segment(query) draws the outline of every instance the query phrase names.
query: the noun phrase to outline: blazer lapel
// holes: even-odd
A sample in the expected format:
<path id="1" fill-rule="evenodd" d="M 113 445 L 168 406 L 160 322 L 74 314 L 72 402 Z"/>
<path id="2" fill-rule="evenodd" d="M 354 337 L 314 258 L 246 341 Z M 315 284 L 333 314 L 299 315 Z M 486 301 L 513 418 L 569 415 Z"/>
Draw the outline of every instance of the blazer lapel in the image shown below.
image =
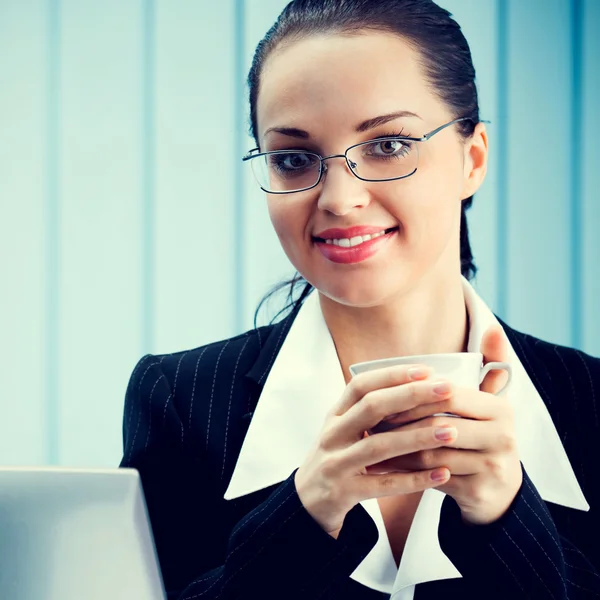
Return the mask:
<path id="1" fill-rule="evenodd" d="M 284 318 L 273 325 L 269 325 L 268 334 L 253 364 L 249 370 L 245 375 L 253 384 L 256 392 L 253 410 L 255 409 L 261 391 L 278 354 L 289 331 L 298 313 L 300 306 L 297 306 Z M 254 412 L 252 411 L 244 415 L 244 419 L 250 420 Z"/>

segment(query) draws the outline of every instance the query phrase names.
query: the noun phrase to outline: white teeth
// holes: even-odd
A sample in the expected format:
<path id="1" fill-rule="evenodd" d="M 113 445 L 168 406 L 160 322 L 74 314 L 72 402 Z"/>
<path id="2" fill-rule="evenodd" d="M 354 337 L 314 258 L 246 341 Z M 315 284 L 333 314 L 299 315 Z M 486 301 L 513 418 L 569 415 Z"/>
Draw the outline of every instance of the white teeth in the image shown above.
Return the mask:
<path id="1" fill-rule="evenodd" d="M 383 231 L 373 234 L 368 234 L 364 236 L 356 236 L 352 238 L 348 239 L 329 239 L 325 240 L 325 243 L 347 248 L 356 246 L 361 244 L 365 242 L 379 237 L 385 235 L 385 231 Z"/>

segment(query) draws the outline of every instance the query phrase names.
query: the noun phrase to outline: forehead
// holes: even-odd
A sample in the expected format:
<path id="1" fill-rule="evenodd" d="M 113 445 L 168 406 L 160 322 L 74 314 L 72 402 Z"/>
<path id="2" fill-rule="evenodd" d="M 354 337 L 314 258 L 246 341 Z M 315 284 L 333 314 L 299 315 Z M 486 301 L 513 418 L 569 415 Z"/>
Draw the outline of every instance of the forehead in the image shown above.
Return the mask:
<path id="1" fill-rule="evenodd" d="M 418 51 L 402 38 L 395 35 L 376 32 L 350 36 L 335 34 L 313 36 L 281 46 L 267 58 L 263 69 L 257 104 L 257 117 L 259 136 L 270 126 L 297 126 L 306 129 L 311 122 L 315 127 L 350 128 L 360 121 L 373 116 L 404 110 L 415 112 L 425 119 L 427 115 L 436 114 L 443 110 L 440 101 L 427 84 Z"/>

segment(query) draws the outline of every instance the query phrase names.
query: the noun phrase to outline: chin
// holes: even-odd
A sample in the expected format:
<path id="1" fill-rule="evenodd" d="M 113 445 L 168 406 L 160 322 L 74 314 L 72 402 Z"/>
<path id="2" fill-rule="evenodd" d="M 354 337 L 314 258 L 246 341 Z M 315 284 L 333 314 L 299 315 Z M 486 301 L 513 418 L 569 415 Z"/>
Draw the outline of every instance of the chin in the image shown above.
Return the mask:
<path id="1" fill-rule="evenodd" d="M 394 296 L 401 295 L 416 283 L 399 273 L 395 273 L 390 277 L 380 278 L 376 281 L 356 281 L 352 283 L 347 280 L 336 284 L 333 280 L 310 282 L 314 287 L 325 296 L 342 305 L 360 308 L 367 308 L 384 304 Z"/>

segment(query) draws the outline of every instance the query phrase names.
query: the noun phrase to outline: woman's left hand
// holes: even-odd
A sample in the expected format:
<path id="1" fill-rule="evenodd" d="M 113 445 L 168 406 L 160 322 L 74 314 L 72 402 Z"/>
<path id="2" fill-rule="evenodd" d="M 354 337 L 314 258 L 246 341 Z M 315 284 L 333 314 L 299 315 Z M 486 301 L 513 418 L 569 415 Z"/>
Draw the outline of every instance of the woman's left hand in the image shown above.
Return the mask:
<path id="1" fill-rule="evenodd" d="M 445 446 L 434 450 L 414 453 L 392 459 L 367 467 L 369 473 L 382 473 L 392 471 L 414 471 L 445 466 L 450 470 L 451 476 L 447 483 L 437 488 L 455 499 L 461 510 L 464 522 L 475 524 L 488 524 L 494 522 L 504 515 L 512 503 L 522 485 L 522 471 L 517 448 L 513 409 L 507 398 L 494 395 L 505 383 L 508 374 L 504 371 L 491 371 L 482 383 L 479 390 L 451 387 L 449 393 L 438 403 L 421 405 L 385 421 L 385 430 L 398 427 L 400 431 L 434 425 L 455 428 L 456 433 Z M 498 325 L 487 329 L 482 341 L 481 348 L 485 363 L 493 361 L 507 361 L 507 344 L 502 330 Z M 430 416 L 442 412 L 453 413 L 464 418 Z M 402 423 L 411 423 L 401 427 Z"/>

